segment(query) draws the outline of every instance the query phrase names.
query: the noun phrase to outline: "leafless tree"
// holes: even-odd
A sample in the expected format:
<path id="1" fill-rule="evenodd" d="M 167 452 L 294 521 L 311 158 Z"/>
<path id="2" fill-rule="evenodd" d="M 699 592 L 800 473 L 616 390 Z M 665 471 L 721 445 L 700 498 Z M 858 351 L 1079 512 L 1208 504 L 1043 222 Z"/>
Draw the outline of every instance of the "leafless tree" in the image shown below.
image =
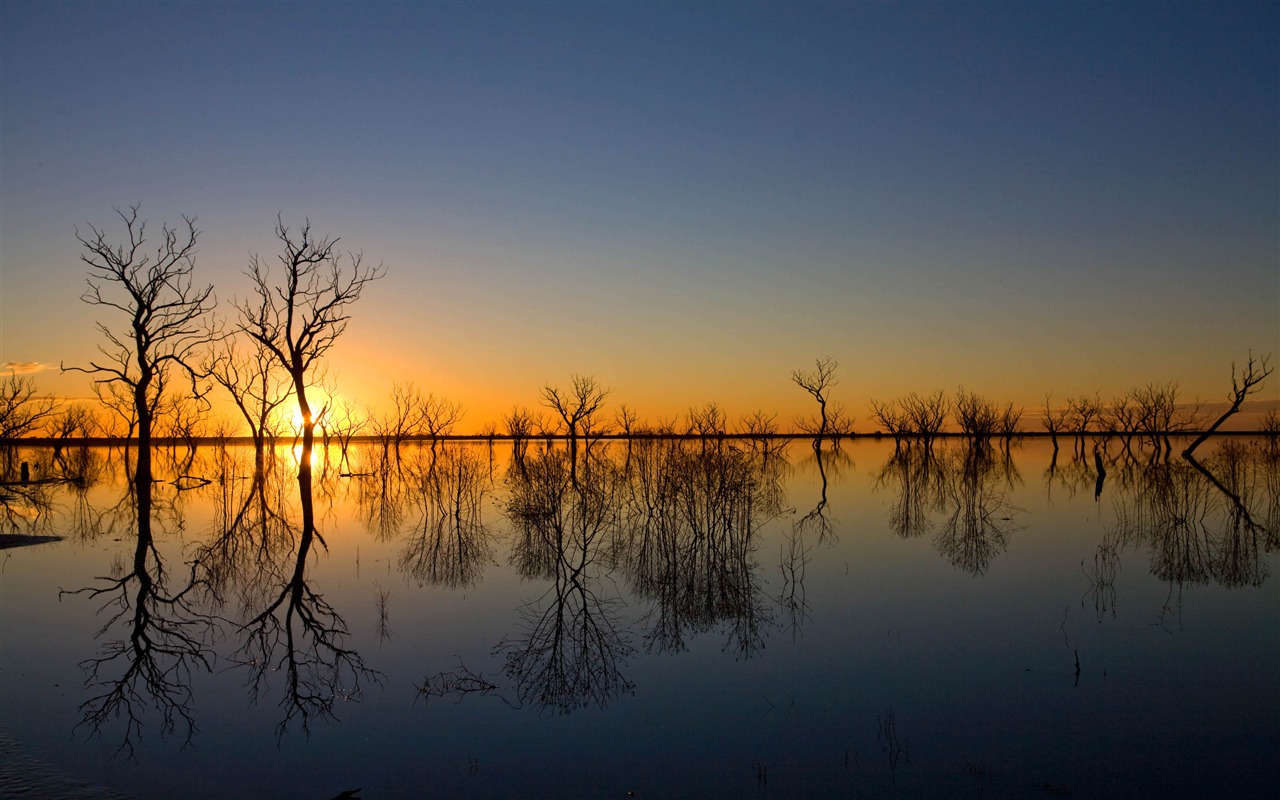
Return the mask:
<path id="1" fill-rule="evenodd" d="M 948 405 L 944 391 L 939 390 L 931 395 L 921 395 L 915 392 L 910 393 L 900 402 L 912 431 L 927 442 L 941 433 L 948 415 Z"/>
<path id="2" fill-rule="evenodd" d="M 1232 365 L 1232 389 L 1227 398 L 1231 406 L 1183 451 L 1183 456 L 1189 456 L 1229 418 L 1238 412 L 1248 395 L 1258 390 L 1263 382 L 1273 371 L 1269 364 L 1270 356 L 1266 355 L 1257 360 L 1250 351 L 1246 365 L 1238 372 L 1234 361 Z"/>
<path id="3" fill-rule="evenodd" d="M 292 381 L 294 394 L 303 422 L 303 443 L 308 452 L 314 439 L 315 415 L 308 392 L 315 378 L 314 372 L 327 352 L 346 330 L 351 305 L 361 297 L 367 285 L 386 274 L 382 266 L 365 266 L 361 253 L 348 253 L 345 258 L 337 248 L 339 239 L 314 235 L 308 220 L 295 234 L 278 216 L 275 232 L 283 250 L 276 256 L 282 273 L 277 284 L 268 265 L 256 255 L 252 256 L 247 274 L 253 281 L 253 298 L 237 302 L 240 318 L 240 329 L 270 352 Z"/>
<path id="4" fill-rule="evenodd" d="M 541 420 L 526 408 L 522 406 L 515 406 L 504 418 L 504 425 L 508 436 L 512 439 L 513 459 L 517 465 L 522 464 L 527 450 L 529 440 L 541 426 Z"/>
<path id="5" fill-rule="evenodd" d="M 274 417 L 277 411 L 290 397 L 291 383 L 275 355 L 256 339 L 250 339 L 249 348 L 238 348 L 230 339 L 208 366 L 209 375 L 228 392 L 248 427 L 256 450 L 262 452 L 268 440 L 274 439 L 276 434 Z"/>
<path id="6" fill-rule="evenodd" d="M 398 452 L 401 444 L 410 437 L 420 435 L 422 428 L 423 398 L 419 389 L 412 382 L 398 383 L 393 385 L 389 398 L 390 404 L 385 414 L 378 418 L 375 422 L 376 435 L 382 440 L 384 447 L 391 446 Z"/>
<path id="7" fill-rule="evenodd" d="M 90 438 L 96 435 L 99 428 L 99 422 L 90 408 L 81 403 L 70 403 L 65 405 L 49 419 L 46 428 L 50 436 L 61 441 L 72 439 Z"/>
<path id="8" fill-rule="evenodd" d="M 611 390 L 601 386 L 593 376 L 582 376 L 574 374 L 571 378 L 571 388 L 567 391 L 548 385 L 542 388 L 543 404 L 559 415 L 564 424 L 565 434 L 569 438 L 571 463 L 576 464 L 577 444 L 579 436 L 588 436 L 594 426 L 595 417 L 603 406 Z"/>
<path id="9" fill-rule="evenodd" d="M 1000 420 L 1000 412 L 994 403 L 973 392 L 967 392 L 962 388 L 958 388 L 953 404 L 953 412 L 963 434 L 972 438 L 985 438 L 994 435 Z"/>
<path id="10" fill-rule="evenodd" d="M 1096 394 L 1092 397 L 1084 396 L 1068 398 L 1064 421 L 1064 425 L 1067 430 L 1081 437 L 1088 433 L 1099 420 L 1104 408 L 1100 399 Z"/>
<path id="11" fill-rule="evenodd" d="M 714 402 L 709 402 L 704 407 L 690 407 L 687 417 L 686 431 L 690 434 L 704 438 L 725 436 L 726 430 L 726 417 L 722 409 Z"/>
<path id="12" fill-rule="evenodd" d="M 179 373 L 190 379 L 191 396 L 200 397 L 195 366 L 202 350 L 218 336 L 208 318 L 215 301 L 212 286 L 199 287 L 194 281 L 194 254 L 199 233 L 193 217 L 183 217 L 184 230 L 163 225 L 160 240 L 153 253 L 146 252 L 145 221 L 138 219 L 138 205 L 126 211 L 116 210 L 125 227 L 126 244 L 112 246 L 105 231 L 90 225 L 90 235 L 75 234 L 84 249 L 80 258 L 89 268 L 88 288 L 82 298 L 87 303 L 120 312 L 128 319 L 126 331 L 118 333 L 101 321 L 97 325 L 108 344 L 99 346 L 103 361 L 91 361 L 88 367 L 64 367 L 64 371 L 78 371 L 94 376 L 99 391 L 118 398 L 123 392 L 107 386 L 124 388 L 133 400 L 131 413 L 137 424 L 138 454 L 134 481 L 140 508 L 150 506 L 152 477 L 150 448 L 154 424 L 172 374 Z M 150 516 L 139 514 L 140 536 L 150 536 Z"/>
<path id="13" fill-rule="evenodd" d="M 450 435 L 455 427 L 465 414 L 463 407 L 460 403 L 429 394 L 422 400 L 421 409 L 421 420 L 425 434 L 435 442 L 442 437 Z"/>
<path id="14" fill-rule="evenodd" d="M 814 370 L 793 370 L 791 377 L 793 382 L 813 396 L 819 406 L 819 415 L 815 425 L 811 421 L 797 419 L 797 425 L 803 430 L 814 432 L 816 444 L 832 433 L 828 411 L 829 395 L 830 389 L 838 383 L 836 372 L 839 363 L 833 358 L 828 356 L 816 359 Z"/>
<path id="15" fill-rule="evenodd" d="M 370 415 L 358 413 L 354 403 L 344 397 L 338 397 L 332 404 L 332 409 L 328 417 L 330 431 L 338 440 L 341 456 L 341 465 L 349 470 L 349 450 L 352 439 L 366 430 L 370 423 Z"/>
<path id="16" fill-rule="evenodd" d="M 1044 414 L 1042 420 L 1043 425 L 1051 437 L 1055 454 L 1058 449 L 1057 435 L 1065 430 L 1067 409 L 1053 406 L 1051 402 L 1051 394 L 1046 394 L 1044 404 Z"/>
<path id="17" fill-rule="evenodd" d="M 12 372 L 0 385 L 0 440 L 16 439 L 34 432 L 51 419 L 56 411 L 59 404 L 53 397 L 37 397 L 34 379 L 29 376 L 20 376 Z"/>
<path id="18" fill-rule="evenodd" d="M 634 409 L 625 404 L 621 404 L 615 416 L 615 420 L 619 428 L 624 436 L 630 438 L 636 430 L 637 419 L 637 415 Z"/>
<path id="19" fill-rule="evenodd" d="M 870 402 L 871 418 L 881 426 L 885 432 L 897 438 L 909 432 L 909 421 L 899 402 L 895 400 L 884 402 L 872 398 Z"/>

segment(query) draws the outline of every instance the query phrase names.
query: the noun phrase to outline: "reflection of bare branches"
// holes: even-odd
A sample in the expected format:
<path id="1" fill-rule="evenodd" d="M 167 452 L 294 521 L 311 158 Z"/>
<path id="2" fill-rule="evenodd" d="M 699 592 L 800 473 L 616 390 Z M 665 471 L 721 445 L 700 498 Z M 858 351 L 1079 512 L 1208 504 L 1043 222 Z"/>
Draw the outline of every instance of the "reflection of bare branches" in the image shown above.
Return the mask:
<path id="1" fill-rule="evenodd" d="M 304 732 L 308 732 L 311 718 L 334 718 L 336 705 L 359 699 L 363 679 L 381 682 L 380 674 L 366 666 L 360 654 L 344 645 L 348 630 L 342 617 L 306 580 L 306 562 L 315 535 L 305 531 L 300 543 L 294 572 L 269 605 L 242 626 L 244 641 L 237 653 L 238 662 L 249 669 L 248 683 L 255 701 L 266 691 L 272 673 L 284 673 L 285 690 L 279 704 L 284 716 L 277 727 L 277 736 L 283 736 L 296 719 Z"/>
<path id="2" fill-rule="evenodd" d="M 905 743 L 899 738 L 894 713 L 890 708 L 883 717 L 877 717 L 878 729 L 877 739 L 883 752 L 888 759 L 891 769 L 891 773 L 895 778 L 897 766 L 904 753 L 909 763 L 909 738 Z"/>
<path id="3" fill-rule="evenodd" d="M 792 530 L 787 536 L 785 544 L 780 546 L 780 558 L 779 569 L 782 579 L 782 585 L 777 601 L 785 616 L 786 626 L 792 633 L 793 639 L 798 638 L 804 624 L 809 620 L 811 609 L 807 601 L 805 589 L 805 573 L 809 558 L 810 549 L 805 545 L 803 536 Z"/>
<path id="4" fill-rule="evenodd" d="M 302 517 L 301 534 L 291 575 L 271 590 L 276 592 L 256 614 L 250 609 L 247 620 L 239 629 L 244 640 L 237 652 L 238 662 L 249 670 L 248 684 L 255 701 L 267 690 L 271 673 L 283 673 L 284 693 L 278 704 L 284 715 L 277 727 L 277 736 L 283 736 L 294 721 L 307 733 L 312 718 L 332 718 L 338 704 L 359 699 L 363 679 L 381 683 L 381 674 L 367 667 L 358 652 L 344 645 L 348 632 L 344 619 L 307 580 L 307 563 L 313 544 L 325 545 L 314 524 L 309 443 L 305 439 L 298 468 Z"/>
<path id="5" fill-rule="evenodd" d="M 473 672 L 460 661 L 457 670 L 443 672 L 424 677 L 422 683 L 414 685 L 420 696 L 426 698 L 428 702 L 433 697 L 456 696 L 460 701 L 463 696 L 471 694 L 488 695 L 498 690 L 499 686 L 480 673 Z"/>
<path id="6" fill-rule="evenodd" d="M 674 440 L 653 440 L 635 443 L 630 491 L 626 564 L 637 593 L 650 601 L 648 645 L 663 650 L 683 650 L 687 633 L 699 633 L 723 626 L 728 636 L 726 647 L 747 658 L 763 646 L 764 630 L 772 617 L 754 571 L 757 532 L 775 493 L 762 487 L 771 480 L 758 455 L 748 446 L 725 442 L 713 447 Z"/>
<path id="7" fill-rule="evenodd" d="M 965 441 L 962 450 L 950 450 L 945 459 L 949 501 L 954 504 L 954 509 L 935 538 L 935 547 L 954 565 L 974 575 L 985 574 L 992 560 L 1007 549 L 1009 538 L 1017 528 L 1012 516 L 1019 510 L 1008 501 L 1007 488 L 1012 476 L 1000 469 L 988 442 L 984 440 Z"/>
<path id="8" fill-rule="evenodd" d="M 594 569 L 610 533 L 616 529 L 622 470 L 598 449 L 585 448 L 578 467 L 573 467 L 574 450 L 546 450 L 509 474 L 510 494 L 506 512 L 517 528 L 511 560 L 525 577 L 550 579 L 553 583 L 543 598 L 522 608 L 520 629 L 497 647 L 505 656 L 505 671 L 515 682 L 519 699 L 540 708 L 564 713 L 593 704 L 601 707 L 633 685 L 620 673 L 633 648 L 620 628 L 617 614 L 618 598 L 601 595 L 602 581 Z"/>
<path id="9" fill-rule="evenodd" d="M 1108 613 L 1114 618 L 1117 614 L 1115 581 L 1120 568 L 1119 553 L 1116 541 L 1109 535 L 1097 546 L 1092 567 L 1088 569 L 1082 559 L 1081 569 L 1090 583 L 1090 588 L 1086 595 L 1092 595 L 1095 613 L 1098 621 L 1102 622 Z"/>
<path id="10" fill-rule="evenodd" d="M 240 471 L 250 468 L 243 457 L 249 453 L 247 449 L 235 448 L 236 457 L 223 464 L 213 501 L 216 525 L 214 532 L 197 551 L 197 558 L 203 568 L 205 581 L 215 601 L 222 602 L 231 588 L 238 589 L 240 604 L 245 608 L 258 607 L 267 602 L 271 584 L 284 578 L 296 536 L 287 518 L 286 481 L 279 465 L 273 459 L 265 460 L 255 455 L 250 477 L 242 476 Z"/>
<path id="11" fill-rule="evenodd" d="M 419 507 L 420 517 L 407 539 L 400 557 L 401 568 L 419 581 L 455 588 L 472 586 L 480 580 L 484 566 L 493 557 L 489 532 L 483 522 L 481 511 L 488 486 L 487 467 L 478 453 L 466 446 L 446 446 L 429 468 L 415 472 L 411 478 L 413 503 Z"/>
<path id="12" fill-rule="evenodd" d="M 890 528 L 901 538 L 915 538 L 928 533 L 935 524 L 931 517 L 932 513 L 941 511 L 944 505 L 946 484 L 943 468 L 932 448 L 926 441 L 915 439 L 898 440 L 893 454 L 882 469 L 876 483 L 876 488 L 886 487 L 897 490 L 897 496 L 889 511 Z"/>
<path id="13" fill-rule="evenodd" d="M 390 590 L 383 589 L 380 584 L 377 585 L 376 606 L 378 614 L 377 632 L 377 636 L 380 643 L 392 637 L 389 627 L 389 602 L 391 593 Z"/>
<path id="14" fill-rule="evenodd" d="M 101 637 L 119 623 L 125 628 L 123 637 L 105 643 L 99 656 L 81 662 L 91 696 L 81 704 L 82 723 L 97 735 L 110 720 L 124 719 L 124 731 L 117 751 L 133 756 L 135 743 L 140 740 L 149 710 L 159 714 L 161 734 L 180 730 L 188 743 L 196 730 L 192 709 L 191 679 L 193 671 L 211 669 L 213 656 L 207 645 L 214 632 L 213 620 L 193 608 L 193 599 L 200 586 L 195 563 L 188 581 L 176 591 L 170 592 L 163 558 L 152 537 L 150 491 L 142 493 L 136 506 L 138 527 L 132 560 L 125 574 L 97 579 L 104 585 L 59 593 L 72 595 L 83 594 L 103 601 L 100 610 L 115 609 L 98 633 Z"/>
<path id="15" fill-rule="evenodd" d="M 1211 580 L 1228 587 L 1262 584 L 1268 576 L 1266 553 L 1275 547 L 1276 536 L 1274 510 L 1280 485 L 1276 458 L 1258 444 L 1227 440 L 1202 463 L 1190 457 L 1180 461 L 1152 460 L 1115 499 L 1116 530 L 1126 545 L 1142 545 L 1150 549 L 1153 574 L 1174 586 L 1206 584 Z"/>
<path id="16" fill-rule="evenodd" d="M 830 517 L 828 509 L 828 471 L 837 476 L 843 468 L 852 466 L 852 459 L 837 447 L 829 451 L 822 451 L 821 440 L 816 440 L 812 451 L 813 459 L 820 477 L 821 484 L 820 499 L 813 509 L 795 523 L 793 532 L 799 535 L 814 533 L 819 544 L 835 544 L 838 540 L 836 533 L 835 520 Z"/>
<path id="17" fill-rule="evenodd" d="M 357 484 L 357 503 L 368 530 L 373 533 L 381 540 L 390 540 L 402 530 L 407 512 L 407 500 L 401 472 L 403 466 L 400 457 L 393 458 L 389 447 L 385 444 L 378 448 L 370 447 L 361 451 L 353 472 L 361 476 Z M 418 447 L 416 455 L 421 456 L 423 451 Z"/>
<path id="18" fill-rule="evenodd" d="M 617 601 L 600 596 L 586 574 L 568 569 L 563 559 L 557 561 L 555 583 L 541 600 L 526 606 L 521 610 L 522 623 L 516 633 L 501 643 L 497 649 L 505 655 L 505 672 L 515 683 L 519 699 L 540 709 L 563 713 L 594 705 L 603 709 L 617 695 L 632 691 L 633 685 L 622 673 L 622 668 L 633 651 L 628 639 L 619 628 L 616 610 Z"/>

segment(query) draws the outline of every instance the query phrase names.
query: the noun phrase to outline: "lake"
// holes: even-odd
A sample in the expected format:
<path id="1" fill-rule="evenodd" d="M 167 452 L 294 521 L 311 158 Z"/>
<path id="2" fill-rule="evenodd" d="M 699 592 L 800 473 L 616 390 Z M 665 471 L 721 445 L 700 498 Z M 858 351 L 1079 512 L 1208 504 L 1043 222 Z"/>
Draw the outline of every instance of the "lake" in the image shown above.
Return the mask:
<path id="1" fill-rule="evenodd" d="M 300 491 L 298 450 L 283 445 L 257 459 L 251 447 L 158 448 L 147 533 L 130 480 L 131 454 L 119 449 L 26 447 L 4 452 L 6 476 L 28 461 L 33 484 L 0 486 L 6 546 L 0 553 L 0 740 L 23 760 L 0 769 L 87 784 L 81 796 L 168 798 L 264 797 L 321 800 L 361 786 L 361 798 L 534 797 L 1273 797 L 1280 778 L 1280 589 L 1274 576 L 1280 542 L 1280 452 L 1263 438 L 1216 437 L 1200 449 L 1198 463 L 1139 442 L 1029 438 L 1011 444 L 859 438 L 817 450 L 807 440 L 647 439 L 582 442 L 449 442 L 319 448 L 313 456 L 309 503 Z"/>

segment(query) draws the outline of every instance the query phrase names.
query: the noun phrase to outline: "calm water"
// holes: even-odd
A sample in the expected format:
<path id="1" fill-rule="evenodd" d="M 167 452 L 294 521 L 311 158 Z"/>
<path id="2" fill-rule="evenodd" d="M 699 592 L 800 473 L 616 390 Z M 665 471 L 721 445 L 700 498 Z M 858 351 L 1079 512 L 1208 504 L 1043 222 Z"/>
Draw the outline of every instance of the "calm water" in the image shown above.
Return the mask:
<path id="1" fill-rule="evenodd" d="M 315 456 L 312 501 L 318 536 L 303 536 L 296 453 L 281 447 L 258 470 L 251 448 L 160 451 L 150 547 L 139 547 L 137 508 L 121 451 L 26 449 L 6 454 L 6 471 L 27 460 L 35 478 L 69 474 L 81 481 L 4 488 L 3 533 L 63 538 L 1 551 L 0 732 L 58 772 L 139 798 L 271 797 L 322 800 L 357 786 L 368 800 L 409 797 L 923 797 L 1272 797 L 1280 780 L 1280 590 L 1274 575 L 1280 543 L 1280 457 L 1259 440 L 1213 440 L 1198 465 L 1113 441 L 1105 445 L 1105 479 L 1098 481 L 1091 442 L 1058 451 L 1038 438 L 1010 448 L 857 440 L 817 455 L 808 443 L 617 441 L 569 451 L 533 442 L 519 459 L 509 443 L 403 447 L 398 457 L 373 444 Z"/>

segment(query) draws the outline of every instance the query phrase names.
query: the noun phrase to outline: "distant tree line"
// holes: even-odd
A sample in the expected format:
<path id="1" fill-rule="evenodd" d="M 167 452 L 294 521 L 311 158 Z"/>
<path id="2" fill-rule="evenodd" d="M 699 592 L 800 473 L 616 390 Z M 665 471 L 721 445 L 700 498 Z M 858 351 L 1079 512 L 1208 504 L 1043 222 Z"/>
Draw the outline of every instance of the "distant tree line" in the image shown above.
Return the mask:
<path id="1" fill-rule="evenodd" d="M 157 437 L 195 443 L 202 439 L 225 439 L 247 433 L 259 451 L 284 436 L 310 441 L 317 431 L 326 445 L 336 441 L 344 451 L 355 438 L 374 438 L 393 450 L 409 440 L 452 437 L 465 413 L 462 405 L 407 382 L 395 383 L 382 412 L 363 410 L 339 394 L 322 358 L 346 329 L 352 305 L 385 270 L 365 265 L 360 254 L 338 251 L 338 239 L 313 233 L 309 223 L 293 231 L 278 217 L 274 231 L 280 247 L 274 267 L 254 254 L 249 261 L 250 294 L 234 303 L 232 320 L 218 319 L 213 287 L 194 282 L 194 259 L 199 233 L 192 216 L 176 227 L 163 226 L 157 242 L 150 244 L 136 206 L 117 212 L 125 232 L 116 244 L 97 226 L 77 235 L 90 278 L 83 300 L 114 314 L 114 321 L 99 321 L 101 359 L 62 368 L 91 374 L 97 402 L 69 402 L 38 394 L 33 376 L 13 373 L 0 380 L 0 441 L 37 437 L 60 441 L 105 438 L 147 441 Z M 930 439 L 947 433 L 985 439 L 1044 432 L 1057 444 L 1060 437 L 1078 441 L 1087 435 L 1118 436 L 1166 448 L 1171 435 L 1201 433 L 1189 450 L 1216 431 L 1271 374 L 1269 358 L 1250 355 L 1240 371 L 1233 363 L 1228 412 L 1210 423 L 1200 403 L 1182 403 L 1177 383 L 1150 383 L 1105 401 L 1097 394 L 1073 396 L 1056 405 L 1048 394 L 1038 414 L 1043 431 L 1025 429 L 1027 409 L 997 402 L 964 388 L 869 401 L 870 431 L 855 431 L 854 419 L 832 395 L 839 382 L 835 358 L 816 358 L 812 369 L 793 370 L 790 379 L 816 402 L 816 414 L 796 417 L 789 432 L 781 430 L 776 415 L 758 410 L 732 423 L 716 402 L 690 407 L 685 415 L 646 422 L 626 403 L 610 414 L 605 410 L 610 391 L 591 376 L 573 375 L 566 390 L 548 383 L 540 389 L 541 410 L 516 405 L 498 421 L 483 425 L 481 436 L 510 438 L 518 450 L 534 438 L 565 438 L 572 444 L 602 436 L 810 436 L 819 445 L 862 433 Z M 224 393 L 241 416 L 238 422 L 210 417 L 209 394 Z M 1260 432 L 1280 436 L 1280 413 L 1270 408 L 1260 422 Z"/>

